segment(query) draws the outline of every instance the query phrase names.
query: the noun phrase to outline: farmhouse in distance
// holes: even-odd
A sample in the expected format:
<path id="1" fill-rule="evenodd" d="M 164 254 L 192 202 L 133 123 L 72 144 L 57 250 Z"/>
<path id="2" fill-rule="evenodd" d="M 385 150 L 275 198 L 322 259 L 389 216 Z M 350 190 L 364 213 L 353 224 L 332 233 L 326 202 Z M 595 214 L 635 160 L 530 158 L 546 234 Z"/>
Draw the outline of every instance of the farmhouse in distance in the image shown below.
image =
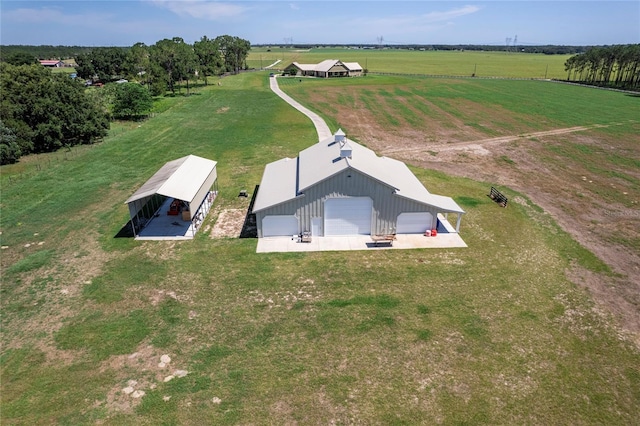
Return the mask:
<path id="1" fill-rule="evenodd" d="M 285 68 L 284 73 L 293 76 L 307 76 L 323 78 L 344 77 L 349 77 L 360 76 L 364 73 L 362 67 L 356 62 L 344 62 L 334 59 L 328 59 L 316 64 L 301 64 L 297 62 L 294 62 Z"/>

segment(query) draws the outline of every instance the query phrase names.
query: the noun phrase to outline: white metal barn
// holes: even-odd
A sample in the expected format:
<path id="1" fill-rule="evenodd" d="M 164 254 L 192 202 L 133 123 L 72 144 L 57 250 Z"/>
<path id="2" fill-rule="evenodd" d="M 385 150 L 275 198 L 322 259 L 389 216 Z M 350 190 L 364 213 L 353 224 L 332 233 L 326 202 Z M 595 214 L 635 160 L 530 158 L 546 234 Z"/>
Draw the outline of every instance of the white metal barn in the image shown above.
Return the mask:
<path id="1" fill-rule="evenodd" d="M 300 152 L 297 158 L 285 158 L 266 165 L 253 208 L 256 218 L 259 238 L 273 236 L 290 236 L 310 231 L 312 236 L 366 235 L 394 233 L 399 234 L 422 233 L 428 230 L 437 229 L 439 212 L 445 216 L 449 213 L 458 214 L 455 232 L 459 232 L 460 223 L 464 210 L 451 198 L 430 193 L 404 163 L 387 157 L 378 157 L 373 151 L 350 140 L 340 130 L 332 136 Z"/>
<path id="2" fill-rule="evenodd" d="M 124 203 L 128 204 L 133 232 L 136 239 L 189 239 L 193 237 L 206 216 L 217 194 L 217 162 L 194 155 L 190 155 L 168 162 L 163 166 Z"/>

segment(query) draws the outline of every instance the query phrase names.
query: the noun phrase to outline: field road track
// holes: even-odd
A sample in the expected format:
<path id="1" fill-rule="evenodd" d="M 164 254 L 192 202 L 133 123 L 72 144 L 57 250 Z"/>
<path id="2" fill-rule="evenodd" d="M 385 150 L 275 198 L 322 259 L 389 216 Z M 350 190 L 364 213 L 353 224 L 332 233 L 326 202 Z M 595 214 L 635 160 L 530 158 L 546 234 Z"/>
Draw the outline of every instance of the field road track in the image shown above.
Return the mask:
<path id="1" fill-rule="evenodd" d="M 265 69 L 269 69 L 281 62 L 282 60 L 279 59 L 277 60 L 273 63 L 265 67 Z"/>
<path id="2" fill-rule="evenodd" d="M 383 150 L 381 154 L 386 155 L 395 153 L 420 152 L 434 151 L 439 152 L 473 149 L 474 151 L 481 152 L 489 146 L 501 144 L 519 140 L 572 133 L 627 124 L 629 123 L 612 123 L 610 124 L 597 124 L 585 126 L 578 126 L 567 128 L 563 128 L 537 132 L 497 137 L 473 141 L 468 141 L 450 142 L 442 144 L 426 145 L 418 147 L 392 148 Z"/>
<path id="3" fill-rule="evenodd" d="M 288 103 L 311 119 L 316 129 L 319 141 L 332 137 L 333 134 L 323 119 L 319 116 L 305 107 L 283 92 L 279 87 L 277 81 L 277 76 L 270 77 L 270 86 L 271 90 Z"/>

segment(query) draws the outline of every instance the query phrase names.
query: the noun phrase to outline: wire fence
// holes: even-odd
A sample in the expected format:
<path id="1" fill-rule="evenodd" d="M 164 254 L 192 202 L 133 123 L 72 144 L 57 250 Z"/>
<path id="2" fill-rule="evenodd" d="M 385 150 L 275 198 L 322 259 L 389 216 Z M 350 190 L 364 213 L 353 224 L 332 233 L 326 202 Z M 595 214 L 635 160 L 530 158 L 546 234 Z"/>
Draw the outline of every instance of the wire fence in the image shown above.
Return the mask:
<path id="1" fill-rule="evenodd" d="M 60 150 L 52 153 L 35 154 L 27 159 L 24 158 L 16 164 L 4 166 L 0 174 L 3 185 L 15 183 L 27 179 L 32 178 L 44 171 L 53 167 L 57 167 L 67 161 L 72 161 L 84 153 L 88 149 L 94 148 L 95 144 L 78 146 Z"/>

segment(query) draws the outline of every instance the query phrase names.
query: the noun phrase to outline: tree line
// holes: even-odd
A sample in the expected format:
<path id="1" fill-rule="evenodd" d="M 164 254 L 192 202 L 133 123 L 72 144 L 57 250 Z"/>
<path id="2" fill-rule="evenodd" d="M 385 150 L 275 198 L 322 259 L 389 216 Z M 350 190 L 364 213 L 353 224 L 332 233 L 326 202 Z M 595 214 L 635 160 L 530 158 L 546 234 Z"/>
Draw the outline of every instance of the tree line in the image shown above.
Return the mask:
<path id="1" fill-rule="evenodd" d="M 40 45 L 36 46 L 28 45 L 2 45 L 0 51 L 0 61 L 7 62 L 17 65 L 25 63 L 37 63 L 39 59 L 57 59 L 62 60 L 74 58 L 79 54 L 91 51 L 94 47 L 82 46 L 66 46 Z M 23 58 L 20 63 L 13 63 L 16 58 Z"/>
<path id="2" fill-rule="evenodd" d="M 129 48 L 115 47 L 104 47 L 82 50 L 73 57 L 77 65 L 75 79 L 65 73 L 55 73 L 37 63 L 37 59 L 27 51 L 18 49 L 3 57 L 0 67 L 0 165 L 16 162 L 22 155 L 55 151 L 64 147 L 92 143 L 106 136 L 111 118 L 138 119 L 150 112 L 152 105 L 151 95 L 162 96 L 168 91 L 174 93 L 184 85 L 189 92 L 190 83 L 202 79 L 206 85 L 208 77 L 246 70 L 246 59 L 251 46 L 248 41 L 227 34 L 211 39 L 205 36 L 191 46 L 178 37 L 161 40 L 151 46 L 138 43 Z M 86 85 L 107 84 L 100 90 L 88 90 Z M 108 84 L 116 81 L 123 84 Z"/>
<path id="3" fill-rule="evenodd" d="M 85 91 L 84 84 L 71 78 L 66 74 L 55 74 L 40 65 L 21 65 L 17 66 L 6 63 L 0 63 L 0 91 L 2 95 L 0 102 L 0 164 L 9 164 L 17 161 L 21 155 L 54 151 L 63 147 L 69 147 L 80 144 L 93 142 L 107 134 L 109 124 L 106 113 Z"/>
<path id="4" fill-rule="evenodd" d="M 154 95 L 163 95 L 167 90 L 175 93 L 178 82 L 185 82 L 188 92 L 190 82 L 201 79 L 208 85 L 208 77 L 231 72 L 236 73 L 246 68 L 246 60 L 251 46 L 249 41 L 233 36 L 224 35 L 211 39 L 205 36 L 191 45 L 179 37 L 161 40 L 150 46 L 138 43 L 127 49 L 112 47 L 96 48 L 75 58 L 78 77 L 96 82 L 108 82 L 125 78 L 145 84 Z"/>
<path id="5" fill-rule="evenodd" d="M 567 80 L 592 85 L 634 90 L 640 89 L 640 44 L 630 44 L 628 45 L 619 45 L 591 48 L 584 53 L 572 56 L 565 63 L 565 69 L 568 73 Z"/>

